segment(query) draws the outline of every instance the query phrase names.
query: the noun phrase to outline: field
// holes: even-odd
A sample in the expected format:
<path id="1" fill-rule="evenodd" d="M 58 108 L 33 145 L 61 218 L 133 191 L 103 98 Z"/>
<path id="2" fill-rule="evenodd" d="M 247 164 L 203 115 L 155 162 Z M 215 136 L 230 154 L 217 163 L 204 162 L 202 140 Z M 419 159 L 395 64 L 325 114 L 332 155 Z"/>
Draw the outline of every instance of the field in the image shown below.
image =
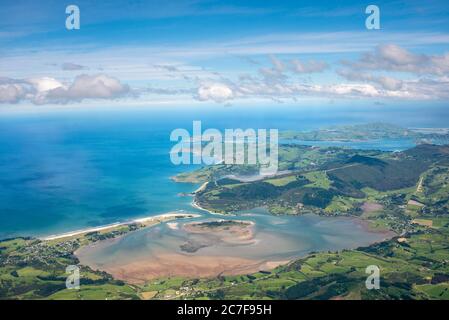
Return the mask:
<path id="1" fill-rule="evenodd" d="M 280 148 L 290 155 L 290 159 L 281 158 L 281 165 L 287 166 L 285 162 L 293 161 L 293 149 L 297 148 L 296 153 L 306 152 L 296 160 L 303 161 L 305 157 L 315 155 L 308 164 L 301 166 L 293 172 L 282 173 L 277 177 L 262 178 L 252 181 L 239 180 L 226 178 L 211 181 L 206 188 L 196 193 L 195 202 L 204 208 L 218 213 L 227 213 L 264 206 L 271 212 L 277 214 L 283 211 L 290 213 L 312 212 L 322 214 L 347 214 L 360 215 L 362 204 L 370 200 L 387 201 L 389 197 L 404 197 L 408 198 L 407 212 L 410 217 L 417 217 L 424 207 L 415 205 L 414 199 L 425 198 L 423 202 L 444 211 L 448 200 L 439 201 L 447 195 L 447 167 L 443 165 L 447 158 L 447 147 L 423 145 L 402 153 L 395 153 L 364 151 L 348 151 L 344 149 L 312 148 L 296 147 L 288 145 Z M 310 169 L 310 162 L 314 163 L 314 170 Z M 419 191 L 422 195 L 416 193 L 417 189 L 426 191 Z"/>

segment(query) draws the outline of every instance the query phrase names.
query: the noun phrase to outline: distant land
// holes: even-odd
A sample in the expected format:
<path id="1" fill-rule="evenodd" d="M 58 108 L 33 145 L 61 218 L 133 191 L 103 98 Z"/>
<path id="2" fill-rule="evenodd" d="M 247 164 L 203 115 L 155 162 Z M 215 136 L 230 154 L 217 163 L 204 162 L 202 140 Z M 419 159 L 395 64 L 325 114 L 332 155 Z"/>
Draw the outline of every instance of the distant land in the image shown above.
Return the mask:
<path id="1" fill-rule="evenodd" d="M 417 144 L 422 143 L 435 143 L 442 140 L 449 140 L 449 128 L 405 128 L 396 125 L 384 123 L 369 123 L 367 124 L 339 126 L 330 126 L 317 130 L 301 132 L 293 131 L 285 131 L 279 136 L 284 139 L 289 139 L 307 141 L 363 141 L 387 139 L 413 139 Z"/>

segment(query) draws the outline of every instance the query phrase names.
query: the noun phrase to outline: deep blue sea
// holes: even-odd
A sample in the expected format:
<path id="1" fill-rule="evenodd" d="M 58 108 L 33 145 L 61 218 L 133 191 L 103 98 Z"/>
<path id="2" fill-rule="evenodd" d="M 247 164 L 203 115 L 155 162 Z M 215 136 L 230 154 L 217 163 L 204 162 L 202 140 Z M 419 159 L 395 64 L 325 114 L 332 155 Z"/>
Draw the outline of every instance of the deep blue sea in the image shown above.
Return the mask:
<path id="1" fill-rule="evenodd" d="M 195 169 L 195 166 L 175 166 L 170 162 L 169 151 L 173 144 L 169 139 L 170 133 L 174 128 L 184 128 L 192 131 L 192 120 L 201 120 L 204 128 L 273 128 L 289 130 L 309 130 L 331 125 L 363 123 L 381 121 L 411 127 L 448 127 L 449 114 L 444 106 L 434 107 L 420 107 L 391 109 L 384 106 L 365 108 L 343 108 L 334 106 L 323 108 L 301 108 L 278 106 L 262 108 L 258 107 L 213 107 L 152 109 L 138 110 L 133 109 L 113 110 L 106 109 L 86 111 L 37 112 L 30 114 L 0 114 L 0 238 L 22 235 L 41 236 L 141 217 L 176 210 L 196 211 L 190 207 L 191 197 L 179 197 L 179 193 L 193 191 L 198 186 L 173 182 L 168 178 L 182 171 Z M 374 142 L 372 146 L 366 144 L 359 147 L 391 150 L 408 148 L 411 144 L 403 141 L 389 142 L 384 143 Z"/>

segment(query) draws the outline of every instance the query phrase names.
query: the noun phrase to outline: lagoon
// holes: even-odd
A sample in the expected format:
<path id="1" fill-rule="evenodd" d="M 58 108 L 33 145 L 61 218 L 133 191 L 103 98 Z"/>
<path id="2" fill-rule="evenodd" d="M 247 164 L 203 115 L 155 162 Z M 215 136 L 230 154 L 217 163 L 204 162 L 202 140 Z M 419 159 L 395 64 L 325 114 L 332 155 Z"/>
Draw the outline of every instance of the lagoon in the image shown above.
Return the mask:
<path id="1" fill-rule="evenodd" d="M 272 216 L 260 208 L 240 213 L 235 216 L 219 217 L 228 220 L 250 223 L 253 229 L 251 235 L 246 232 L 226 234 L 214 227 L 203 232 L 191 228 L 192 221 L 203 222 L 217 221 L 217 217 L 206 214 L 199 218 L 171 222 L 133 232 L 119 238 L 100 242 L 82 248 L 76 252 L 81 263 L 92 268 L 106 271 L 116 278 L 135 283 L 142 283 L 154 278 L 172 276 L 197 277 L 245 274 L 265 270 L 270 270 L 276 266 L 315 251 L 334 251 L 365 246 L 394 236 L 392 232 L 371 232 L 359 219 L 340 217 L 323 217 L 315 215 L 287 216 Z"/>

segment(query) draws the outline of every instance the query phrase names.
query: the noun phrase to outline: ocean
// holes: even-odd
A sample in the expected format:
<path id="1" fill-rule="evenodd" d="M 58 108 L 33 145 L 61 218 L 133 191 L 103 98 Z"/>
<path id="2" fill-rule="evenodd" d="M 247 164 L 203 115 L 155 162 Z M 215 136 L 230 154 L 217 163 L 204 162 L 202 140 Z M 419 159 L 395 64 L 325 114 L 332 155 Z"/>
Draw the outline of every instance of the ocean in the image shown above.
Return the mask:
<path id="1" fill-rule="evenodd" d="M 175 183 L 169 178 L 180 172 L 197 168 L 193 165 L 175 166 L 170 161 L 169 152 L 174 143 L 169 140 L 170 132 L 178 127 L 192 131 L 192 120 L 201 120 L 203 129 L 214 128 L 222 130 L 226 128 L 276 128 L 282 130 L 309 130 L 331 125 L 363 123 L 381 121 L 411 127 L 447 127 L 448 112 L 444 106 L 423 108 L 414 107 L 388 108 L 381 106 L 357 109 L 332 106 L 323 108 L 298 108 L 290 106 L 246 107 L 224 107 L 219 105 L 192 108 L 138 109 L 106 109 L 85 111 L 35 112 L 31 114 L 0 114 L 0 238 L 19 236 L 41 236 L 59 233 L 177 210 L 198 211 L 190 206 L 192 199 L 178 194 L 193 191 L 198 185 Z M 404 149 L 414 145 L 404 141 L 378 141 L 356 147 L 390 150 Z"/>

